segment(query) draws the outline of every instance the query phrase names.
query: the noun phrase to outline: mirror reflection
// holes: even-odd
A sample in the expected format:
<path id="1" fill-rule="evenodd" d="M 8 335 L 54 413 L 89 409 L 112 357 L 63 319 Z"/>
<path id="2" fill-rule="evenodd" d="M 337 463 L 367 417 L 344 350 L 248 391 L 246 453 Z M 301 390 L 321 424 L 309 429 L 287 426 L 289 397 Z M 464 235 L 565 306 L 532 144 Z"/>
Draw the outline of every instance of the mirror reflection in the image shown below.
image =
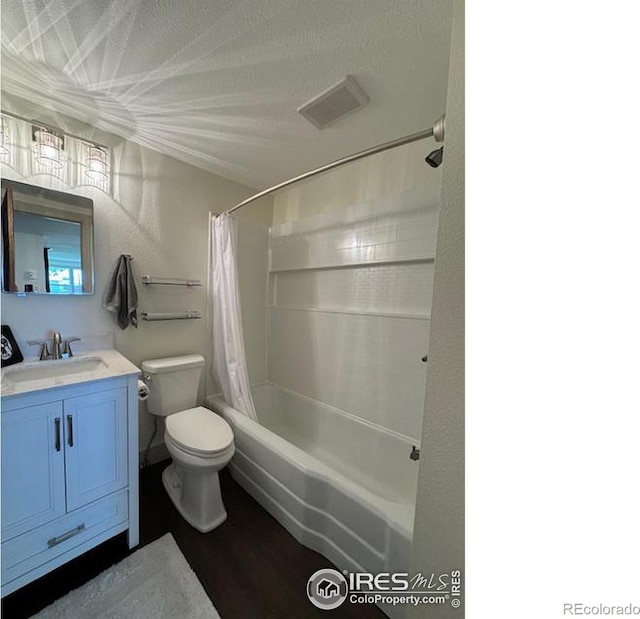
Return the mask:
<path id="1" fill-rule="evenodd" d="M 2 222 L 3 262 L 3 292 L 10 292 L 42 294 L 88 294 L 93 292 L 93 204 L 90 199 L 11 181 L 3 180 Z"/>

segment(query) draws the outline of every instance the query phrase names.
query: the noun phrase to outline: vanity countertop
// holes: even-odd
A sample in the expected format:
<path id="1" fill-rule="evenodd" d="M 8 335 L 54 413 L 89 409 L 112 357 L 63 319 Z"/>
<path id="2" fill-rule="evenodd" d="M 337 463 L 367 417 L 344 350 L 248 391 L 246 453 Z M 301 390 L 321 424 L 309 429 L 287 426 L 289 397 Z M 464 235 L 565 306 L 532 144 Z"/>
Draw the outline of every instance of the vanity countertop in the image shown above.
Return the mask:
<path id="1" fill-rule="evenodd" d="M 12 396 L 99 380 L 140 374 L 140 369 L 133 364 L 116 350 L 105 350 L 89 351 L 77 354 L 70 359 L 41 361 L 25 361 L 2 369 L 2 386 L 1 393 L 3 398 Z"/>

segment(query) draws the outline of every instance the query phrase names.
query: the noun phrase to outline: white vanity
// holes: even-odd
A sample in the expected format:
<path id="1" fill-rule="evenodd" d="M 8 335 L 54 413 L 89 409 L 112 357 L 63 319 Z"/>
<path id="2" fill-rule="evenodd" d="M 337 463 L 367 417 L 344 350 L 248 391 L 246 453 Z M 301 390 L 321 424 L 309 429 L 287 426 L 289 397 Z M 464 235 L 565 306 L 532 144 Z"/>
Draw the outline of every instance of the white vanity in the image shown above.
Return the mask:
<path id="1" fill-rule="evenodd" d="M 123 531 L 128 531 L 128 542 L 130 549 L 139 543 L 138 512 L 138 415 L 137 382 L 140 370 L 115 350 L 88 353 L 68 359 L 15 364 L 2 371 L 1 429 L 2 485 L 1 572 L 3 597 Z"/>

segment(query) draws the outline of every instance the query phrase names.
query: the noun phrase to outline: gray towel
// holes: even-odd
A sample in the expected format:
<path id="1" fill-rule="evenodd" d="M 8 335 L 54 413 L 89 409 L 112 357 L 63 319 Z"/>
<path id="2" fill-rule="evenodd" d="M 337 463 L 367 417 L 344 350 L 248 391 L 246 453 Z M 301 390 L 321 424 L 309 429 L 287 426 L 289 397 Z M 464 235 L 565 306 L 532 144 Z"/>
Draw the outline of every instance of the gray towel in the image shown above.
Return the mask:
<path id="1" fill-rule="evenodd" d="M 121 255 L 119 258 L 105 291 L 102 303 L 102 307 L 106 310 L 116 314 L 117 322 L 121 329 L 125 329 L 130 324 L 137 328 L 138 324 L 137 316 L 138 298 L 131 265 L 131 255 Z"/>

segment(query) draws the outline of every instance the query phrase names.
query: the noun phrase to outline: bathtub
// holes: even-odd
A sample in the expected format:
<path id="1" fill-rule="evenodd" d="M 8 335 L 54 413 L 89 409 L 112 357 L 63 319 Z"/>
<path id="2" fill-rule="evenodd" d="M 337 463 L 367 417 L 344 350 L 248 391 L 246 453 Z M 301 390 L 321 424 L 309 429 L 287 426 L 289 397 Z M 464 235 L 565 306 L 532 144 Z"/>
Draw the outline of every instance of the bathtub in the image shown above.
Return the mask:
<path id="1" fill-rule="evenodd" d="M 299 542 L 321 553 L 342 570 L 373 572 L 409 572 L 410 563 L 418 463 L 409 458 L 412 445 L 410 440 L 383 430 L 305 396 L 268 384 L 253 387 L 252 392 L 260 423 L 256 423 L 231 407 L 220 397 L 208 397 L 207 406 L 224 417 L 232 426 L 235 437 L 236 453 L 229 465 L 233 478 L 288 530 Z"/>

